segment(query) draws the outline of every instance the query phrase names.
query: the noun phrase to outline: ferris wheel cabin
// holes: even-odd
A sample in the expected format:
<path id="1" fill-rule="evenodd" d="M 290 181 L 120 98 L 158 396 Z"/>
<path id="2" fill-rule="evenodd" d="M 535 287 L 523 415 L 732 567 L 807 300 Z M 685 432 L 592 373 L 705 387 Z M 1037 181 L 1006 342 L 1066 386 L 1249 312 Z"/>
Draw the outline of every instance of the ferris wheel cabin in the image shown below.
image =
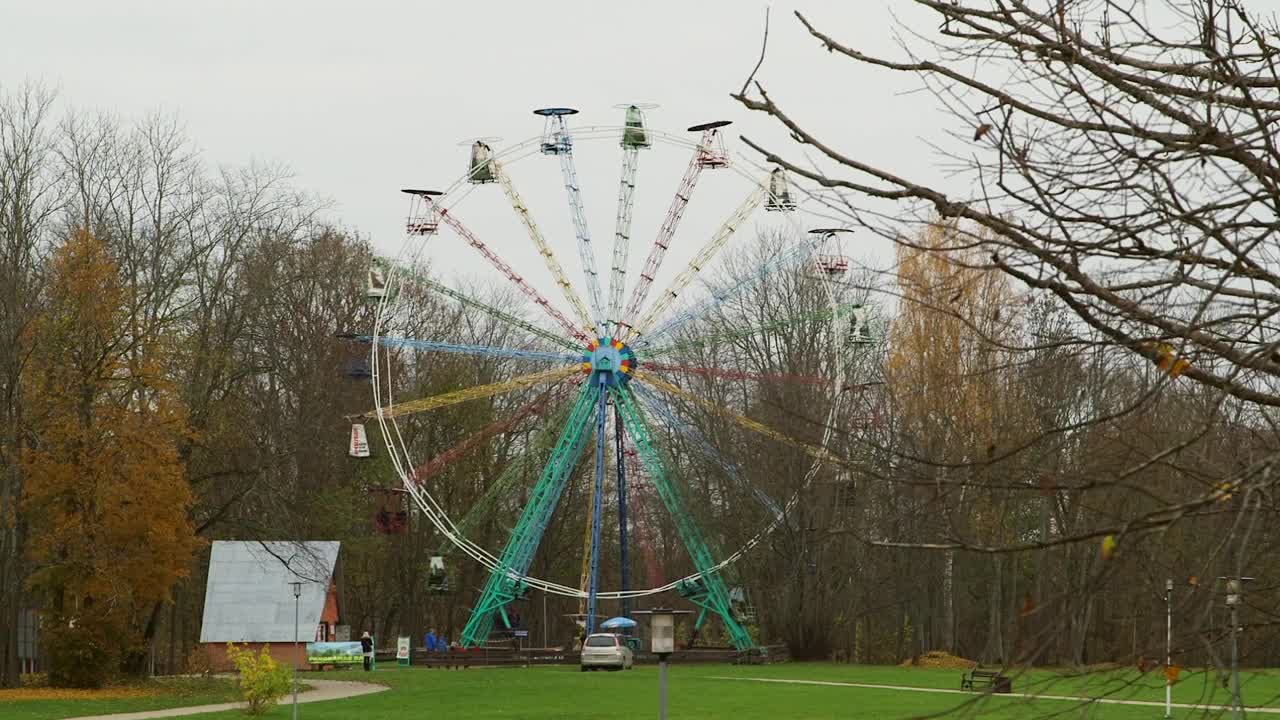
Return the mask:
<path id="1" fill-rule="evenodd" d="M 406 220 L 406 234 L 410 236 L 426 236 L 434 234 L 438 231 L 439 221 L 438 213 L 435 202 L 430 199 L 443 195 L 440 191 L 414 189 L 401 189 L 401 192 L 422 198 L 427 198 L 427 208 L 425 213 L 417 214 L 411 214 Z M 416 209 L 417 203 L 414 203 Z"/>
<path id="2" fill-rule="evenodd" d="M 541 153 L 549 155 L 557 155 L 572 152 L 572 139 L 568 132 L 564 118 L 569 115 L 578 114 L 578 110 L 565 107 L 554 107 L 534 110 L 534 114 L 545 117 Z"/>
<path id="3" fill-rule="evenodd" d="M 791 211 L 797 207 L 790 193 L 788 180 L 784 168 L 776 167 L 770 173 L 768 184 L 768 198 L 765 205 L 766 211 L 782 212 Z"/>
<path id="4" fill-rule="evenodd" d="M 701 132 L 697 162 L 700 167 L 707 169 L 711 169 L 727 167 L 729 163 L 729 157 L 719 130 L 731 124 L 731 121 L 721 120 L 695 125 L 686 129 L 690 132 Z"/>
<path id="5" fill-rule="evenodd" d="M 493 162 L 493 152 L 490 146 L 482 140 L 476 140 L 471 145 L 471 150 L 468 179 L 471 184 L 483 184 L 495 182 L 496 178 Z"/>
<path id="6" fill-rule="evenodd" d="M 839 235 L 852 232 L 846 228 L 816 228 L 809 231 L 810 234 L 821 236 L 818 247 L 819 251 L 815 260 L 816 271 L 828 278 L 845 274 L 849 268 L 850 260 L 843 252 Z"/>
<path id="7" fill-rule="evenodd" d="M 624 120 L 624 129 L 621 141 L 621 145 L 625 148 L 649 148 L 652 144 L 646 129 L 643 110 L 648 106 L 643 107 L 636 104 L 626 106 Z"/>

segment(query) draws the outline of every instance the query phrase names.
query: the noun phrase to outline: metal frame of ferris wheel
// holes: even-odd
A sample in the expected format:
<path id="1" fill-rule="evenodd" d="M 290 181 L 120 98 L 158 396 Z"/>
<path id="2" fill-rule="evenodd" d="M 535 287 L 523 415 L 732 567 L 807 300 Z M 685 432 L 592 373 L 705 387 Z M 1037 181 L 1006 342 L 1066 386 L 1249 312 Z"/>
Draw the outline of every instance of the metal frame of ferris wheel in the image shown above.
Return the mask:
<path id="1" fill-rule="evenodd" d="M 621 141 L 623 154 L 607 305 L 599 280 L 574 160 L 574 137 L 566 119 L 578 111 L 568 108 L 550 108 L 534 111 L 546 119 L 539 150 L 558 158 L 590 304 L 579 298 L 501 161 L 484 140 L 473 141 L 467 181 L 474 184 L 498 183 L 576 316 L 576 323 L 557 309 L 455 215 L 436 191 L 405 190 L 414 197 L 405 233 L 430 237 L 445 223 L 562 328 L 568 340 L 518 320 L 557 349 L 505 348 L 376 336 L 378 346 L 538 362 L 569 362 L 568 366 L 522 375 L 505 381 L 389 405 L 379 410 L 380 419 L 392 418 L 529 387 L 553 386 L 513 414 L 484 428 L 412 472 L 412 481 L 419 483 L 483 441 L 545 411 L 552 398 L 570 392 L 575 396 L 546 463 L 500 556 L 472 547 L 491 569 L 461 637 L 465 646 L 485 642 L 497 619 L 510 626 L 505 607 L 528 592 L 530 564 L 576 465 L 594 434 L 596 461 L 589 506 L 584 559 L 586 633 L 594 631 L 598 608 L 605 480 L 610 444 L 613 448 L 618 502 L 621 590 L 609 595 L 623 600 L 623 615 L 629 614 L 630 583 L 626 459 L 628 443 L 640 459 L 650 487 L 674 521 L 676 531 L 697 572 L 672 586 L 701 609 L 694 631 L 710 613 L 721 616 L 733 645 L 745 650 L 752 642 L 735 615 L 728 590 L 709 542 L 688 508 L 688 502 L 658 449 L 645 411 L 669 423 L 673 418 L 652 391 L 630 387 L 638 379 L 664 391 L 675 386 L 638 375 L 638 352 L 703 313 L 690 310 L 657 324 L 691 281 L 707 265 L 749 215 L 763 203 L 771 212 L 795 209 L 780 168 L 755 187 L 642 316 L 642 308 L 703 171 L 729 166 L 720 132 L 725 120 L 689 127 L 699 138 L 624 310 L 622 305 L 639 150 L 651 145 L 641 105 L 626 106 Z M 652 370 L 767 382 L 791 382 L 798 378 L 760 376 L 718 368 L 699 368 L 653 363 Z M 498 317 L 511 316 L 426 278 L 410 278 L 406 287 L 416 284 Z M 770 512 L 780 516 L 782 508 L 757 490 L 756 495 Z M 703 311 L 732 297 L 734 290 L 714 296 Z M 742 475 L 722 458 L 718 462 L 736 479 Z M 758 424 L 739 417 L 740 426 L 759 432 Z M 785 262 L 796 261 L 802 254 L 793 251 Z M 576 344 L 581 349 L 577 355 L 564 351 Z M 614 443 L 607 441 L 610 418 Z M 760 273 L 780 267 L 780 259 Z M 786 437 L 772 430 L 768 437 Z"/>

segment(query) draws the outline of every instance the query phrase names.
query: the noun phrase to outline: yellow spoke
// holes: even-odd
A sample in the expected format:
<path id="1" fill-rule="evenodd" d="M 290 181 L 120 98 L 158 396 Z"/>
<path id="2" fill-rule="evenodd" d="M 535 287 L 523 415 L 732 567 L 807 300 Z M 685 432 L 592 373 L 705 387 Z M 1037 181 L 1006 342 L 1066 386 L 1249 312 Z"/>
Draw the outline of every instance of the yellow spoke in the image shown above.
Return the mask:
<path id="1" fill-rule="evenodd" d="M 394 418 L 427 411 L 476 399 L 491 397 L 514 390 L 557 381 L 582 371 L 577 364 L 519 376 L 506 381 L 456 390 L 433 396 L 395 404 L 380 410 L 381 418 Z M 379 412 L 371 411 L 365 417 L 376 417 Z"/>
<path id="2" fill-rule="evenodd" d="M 840 458 L 820 447 L 792 438 L 747 417 L 720 406 L 663 380 L 645 373 L 637 372 L 635 378 L 674 396 L 681 398 L 710 412 L 730 420 L 744 428 L 802 450 L 815 459 L 840 463 Z"/>

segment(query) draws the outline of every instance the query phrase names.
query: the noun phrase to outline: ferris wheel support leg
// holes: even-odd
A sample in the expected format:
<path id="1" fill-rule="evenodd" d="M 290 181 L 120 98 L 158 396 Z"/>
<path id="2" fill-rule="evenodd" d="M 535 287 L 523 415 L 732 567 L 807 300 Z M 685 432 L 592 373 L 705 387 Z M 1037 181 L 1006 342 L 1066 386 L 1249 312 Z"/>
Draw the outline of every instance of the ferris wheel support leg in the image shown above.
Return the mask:
<path id="1" fill-rule="evenodd" d="M 625 468 L 624 429 L 621 411 L 615 406 L 615 434 L 616 444 L 615 453 L 617 469 L 617 493 L 618 497 L 620 564 L 621 582 L 620 589 L 625 592 L 630 590 L 630 579 L 628 537 L 628 492 Z M 631 610 L 631 598 L 623 598 L 621 616 L 630 618 Z"/>
<path id="2" fill-rule="evenodd" d="M 505 606 L 521 596 L 528 586 L 524 578 L 569 477 L 590 435 L 586 430 L 595 412 L 600 388 L 586 384 L 581 391 L 568 420 L 561 433 L 551 457 L 540 476 L 495 568 L 491 570 L 481 595 L 474 607 L 462 634 L 462 645 L 471 648 L 486 641 L 492 629 L 495 614 L 503 615 Z"/>
<path id="3" fill-rule="evenodd" d="M 653 445 L 647 425 L 633 398 L 633 393 L 626 387 L 612 389 L 616 406 L 621 409 L 626 426 L 650 475 L 652 483 L 673 521 L 683 544 L 689 553 L 699 577 L 679 583 L 677 589 L 680 594 L 701 607 L 720 616 L 731 641 L 739 651 L 749 650 L 754 644 L 748 632 L 736 619 L 732 610 L 728 589 L 720 573 L 714 569 L 717 564 L 707 541 L 666 470 L 662 459 Z"/>
<path id="4" fill-rule="evenodd" d="M 608 392 L 602 387 L 599 396 L 597 412 L 597 429 L 596 466 L 591 523 L 590 574 L 586 623 L 586 631 L 588 635 L 595 631 L 595 623 L 598 607 L 597 595 L 599 587 L 599 576 L 602 524 L 604 483 L 607 441 L 606 430 Z"/>

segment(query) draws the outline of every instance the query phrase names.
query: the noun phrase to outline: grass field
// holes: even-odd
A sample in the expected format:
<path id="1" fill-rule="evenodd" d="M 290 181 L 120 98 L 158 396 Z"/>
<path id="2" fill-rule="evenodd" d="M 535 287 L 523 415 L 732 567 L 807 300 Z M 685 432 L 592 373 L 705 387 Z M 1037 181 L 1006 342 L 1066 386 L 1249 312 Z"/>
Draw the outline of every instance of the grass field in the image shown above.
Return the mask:
<path id="1" fill-rule="evenodd" d="M 810 663 L 795 663 L 772 666 L 672 665 L 670 677 L 669 712 L 671 718 L 728 718 L 735 720 L 814 718 L 910 718 L 956 710 L 968 717 L 1003 718 L 1055 717 L 1117 720 L 1162 718 L 1160 707 L 1085 704 L 1080 701 L 917 692 L 898 689 L 754 682 L 745 678 L 895 685 L 916 688 L 957 689 L 961 671 Z M 371 681 L 391 686 L 392 691 L 355 698 L 304 705 L 301 714 L 308 720 L 344 720 L 358 718 L 418 720 L 423 717 L 552 719 L 656 717 L 657 711 L 657 668 L 641 665 L 633 671 L 581 673 L 574 667 L 549 667 L 529 669 L 474 669 L 462 671 L 388 668 L 373 672 L 325 673 L 323 678 Z M 1078 676 L 1037 670 L 1016 678 L 1014 692 L 1163 702 L 1163 678 L 1157 673 L 1140 676 L 1131 670 Z M 1175 703 L 1223 703 L 1229 698 L 1210 674 L 1187 672 L 1175 689 Z M 1280 673 L 1262 671 L 1246 675 L 1244 689 L 1247 705 L 1280 705 Z M 55 707 L 31 701 L 7 705 L 3 717 L 36 720 L 65 717 L 72 706 Z M 164 704 L 142 705 L 143 699 L 74 706 L 74 714 L 144 709 Z M 1203 710 L 1175 709 L 1175 718 L 1204 717 Z M 199 716 L 219 720 L 246 717 L 237 711 Z M 290 709 L 284 705 L 265 715 L 278 720 L 289 717 Z M 168 705 L 195 704 L 185 700 Z"/>
<path id="2" fill-rule="evenodd" d="M 73 716 L 139 711 L 184 706 L 230 702 L 238 699 L 234 680 L 223 678 L 165 678 L 106 688 L 100 691 L 84 691 L 45 689 L 0 690 L 0 718 L 7 720 L 51 720 Z"/>

